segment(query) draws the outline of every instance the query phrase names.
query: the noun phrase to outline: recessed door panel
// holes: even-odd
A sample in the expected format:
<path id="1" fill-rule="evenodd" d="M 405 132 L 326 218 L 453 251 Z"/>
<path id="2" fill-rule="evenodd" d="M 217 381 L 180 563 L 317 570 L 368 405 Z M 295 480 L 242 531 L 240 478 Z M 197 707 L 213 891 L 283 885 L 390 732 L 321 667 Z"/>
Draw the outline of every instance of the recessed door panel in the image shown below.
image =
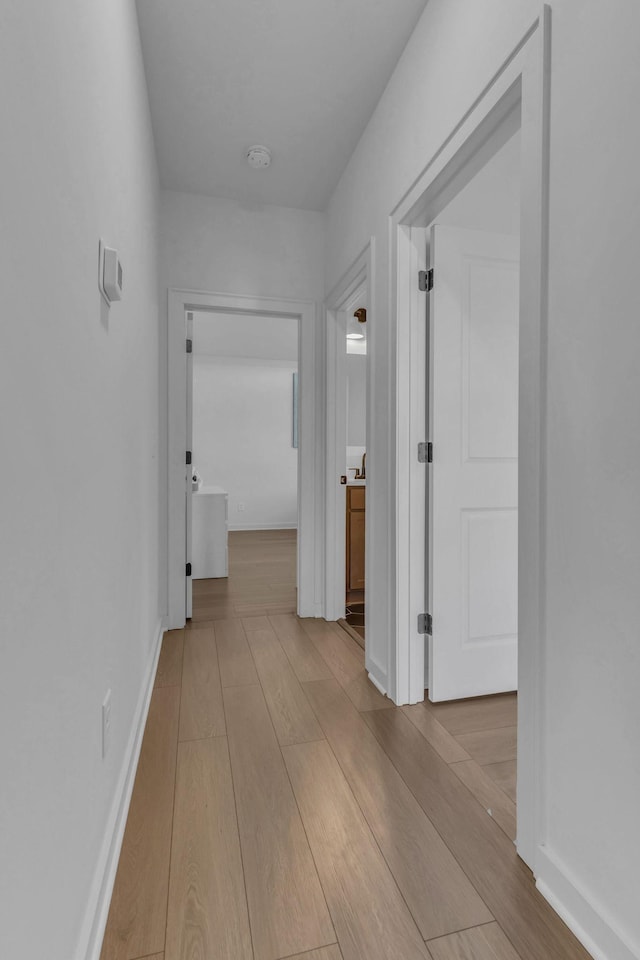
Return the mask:
<path id="1" fill-rule="evenodd" d="M 500 644 L 517 640 L 517 509 L 488 509 L 484 510 L 462 510 L 461 518 L 463 578 L 462 583 L 462 598 L 465 608 L 463 644 Z"/>
<path id="2" fill-rule="evenodd" d="M 478 256 L 463 258 L 462 290 L 464 423 L 465 459 L 518 459 L 518 324 L 514 322 L 513 307 L 518 301 L 518 265 L 508 261 L 502 262 Z"/>

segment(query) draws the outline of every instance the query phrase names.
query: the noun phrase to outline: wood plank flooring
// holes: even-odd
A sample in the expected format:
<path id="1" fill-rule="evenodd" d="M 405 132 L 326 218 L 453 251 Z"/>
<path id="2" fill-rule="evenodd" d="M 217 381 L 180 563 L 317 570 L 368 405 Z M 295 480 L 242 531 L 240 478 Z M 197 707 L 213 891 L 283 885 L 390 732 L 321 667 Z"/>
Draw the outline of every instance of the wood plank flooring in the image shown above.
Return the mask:
<path id="1" fill-rule="evenodd" d="M 184 742 L 179 745 L 175 798 L 175 807 L 166 936 L 166 956 L 185 957 L 202 957 L 215 956 L 229 960 L 251 960 L 252 949 L 230 763 L 226 738 L 219 737 Z"/>
<path id="2" fill-rule="evenodd" d="M 421 733 L 431 747 L 446 763 L 511 840 L 516 840 L 516 770 L 517 698 L 515 694 L 502 694 L 495 696 L 436 704 L 428 702 L 402 707 L 402 712 Z"/>
<path id="3" fill-rule="evenodd" d="M 155 688 L 152 697 L 121 853 L 101 956 L 101 960 L 126 960 L 164 951 L 178 729 L 180 695 L 179 686 Z"/>
<path id="4" fill-rule="evenodd" d="M 249 911 L 256 960 L 275 960 L 335 942 L 336 938 L 293 793 L 267 707 L 262 688 L 258 686 L 225 688 L 225 707 L 229 728 L 229 741 Z"/>
<path id="5" fill-rule="evenodd" d="M 222 691 L 214 631 L 212 625 L 197 624 L 185 634 L 184 649 L 179 739 L 183 741 L 225 735 L 225 719 L 222 701 Z"/>
<path id="6" fill-rule="evenodd" d="M 587 960 L 588 955 L 540 895 L 509 838 L 515 830 L 515 695 L 397 709 L 368 681 L 362 649 L 339 626 L 295 617 L 295 533 L 287 530 L 231 535 L 229 580 L 195 581 L 193 622 L 165 636 L 100 960 L 508 960 Z"/>
<path id="7" fill-rule="evenodd" d="M 285 760 L 335 926 L 344 960 L 356 960 L 360 958 L 401 957 L 405 960 L 425 960 L 428 956 L 422 937 L 330 747 L 326 740 L 283 748 Z"/>
<path id="8" fill-rule="evenodd" d="M 460 868 L 358 712 L 334 679 L 304 685 L 305 689 L 331 747 L 423 937 L 429 939 L 463 926 L 471 926 L 491 920 L 492 916 Z"/>
<path id="9" fill-rule="evenodd" d="M 429 945 L 429 950 L 434 960 L 518 960 L 518 956 L 504 934 L 495 922 L 463 931 L 432 941 Z"/>

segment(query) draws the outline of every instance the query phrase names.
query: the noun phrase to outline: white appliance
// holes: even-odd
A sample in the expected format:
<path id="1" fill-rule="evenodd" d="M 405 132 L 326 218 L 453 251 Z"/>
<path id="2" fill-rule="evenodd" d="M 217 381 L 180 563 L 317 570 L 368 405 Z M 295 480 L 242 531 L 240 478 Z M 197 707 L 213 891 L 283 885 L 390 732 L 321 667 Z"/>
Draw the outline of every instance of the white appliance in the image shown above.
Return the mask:
<path id="1" fill-rule="evenodd" d="M 214 486 L 203 486 L 192 494 L 192 540 L 191 551 L 192 579 L 222 578 L 228 576 L 228 493 L 221 488 Z"/>

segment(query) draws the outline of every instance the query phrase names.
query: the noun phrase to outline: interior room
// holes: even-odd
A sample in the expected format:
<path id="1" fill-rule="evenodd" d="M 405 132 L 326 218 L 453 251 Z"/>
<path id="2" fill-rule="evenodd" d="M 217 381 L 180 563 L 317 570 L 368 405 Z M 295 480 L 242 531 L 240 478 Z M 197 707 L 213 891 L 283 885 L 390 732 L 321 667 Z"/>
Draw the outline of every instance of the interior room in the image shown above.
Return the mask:
<path id="1" fill-rule="evenodd" d="M 31 4 L 6 0 L 0 12 L 2 348 L 0 352 L 0 432 L 5 458 L 0 501 L 0 958 L 23 960 L 639 960 L 638 863 L 640 612 L 640 336 L 637 323 L 640 187 L 637 175 L 640 5 L 628 0 L 375 0 L 307 0 L 109 0 Z M 479 315 L 468 300 L 434 341 L 454 234 L 519 235 L 518 332 L 492 298 L 498 288 L 458 245 L 455 272 L 488 297 Z M 264 319 L 264 356 L 238 346 L 201 353 L 203 312 Z M 465 500 L 461 467 L 488 472 L 498 463 L 517 478 L 517 500 Z M 355 539 L 365 535 L 351 598 L 346 595 L 347 489 Z M 191 553 L 189 511 L 210 498 L 197 529 L 215 529 L 198 561 Z M 346 323 L 365 308 L 366 356 L 346 353 Z M 439 427 L 441 407 L 434 387 L 468 416 L 450 435 Z M 278 319 L 298 327 L 297 353 L 276 351 Z M 467 349 L 427 373 L 425 357 L 454 342 Z M 518 357 L 516 422 L 514 377 L 494 373 L 507 354 Z M 364 637 L 339 623 L 366 606 Z M 198 386 L 189 435 L 187 382 L 192 373 Z M 427 516 L 446 496 L 456 520 Z M 294 373 L 298 373 L 297 440 L 294 448 Z M 283 415 L 276 463 L 275 406 Z M 225 434 L 239 449 L 218 456 Z M 458 580 L 441 576 L 457 558 Z"/>
<path id="2" fill-rule="evenodd" d="M 214 618 L 224 612 L 253 609 L 296 612 L 296 551 L 298 504 L 298 323 L 294 318 L 194 311 L 190 316 L 192 347 L 192 391 L 191 536 L 190 557 L 193 592 L 191 620 L 195 622 Z M 242 581 L 243 566 L 240 558 L 260 553 L 268 553 L 270 569 L 278 568 L 278 576 L 270 579 L 267 575 Z"/>
<path id="3" fill-rule="evenodd" d="M 345 594 L 346 609 L 344 623 L 355 640 L 364 648 L 365 620 L 366 460 L 366 392 L 367 362 L 366 307 L 359 306 L 347 315 L 346 351 L 346 494 L 345 571 L 346 575 Z"/>
<path id="4" fill-rule="evenodd" d="M 295 529 L 297 525 L 297 409 L 298 337 L 297 322 L 291 318 L 255 317 L 194 312 L 193 333 L 193 466 L 200 480 L 199 491 L 210 485 L 222 486 L 229 494 L 229 530 Z"/>
<path id="5" fill-rule="evenodd" d="M 428 305 L 427 394 L 429 433 L 441 472 L 429 483 L 427 521 L 428 604 L 446 624 L 437 631 L 437 643 L 449 649 L 444 662 L 432 636 L 425 666 L 425 684 L 430 713 L 452 737 L 451 768 L 486 806 L 513 840 L 516 834 L 517 675 L 517 529 L 519 242 L 521 189 L 520 166 L 521 137 L 517 130 L 441 211 L 426 231 L 427 259 L 438 278 L 439 299 L 431 298 Z M 460 530 L 460 552 L 451 553 L 452 531 Z M 464 484 L 464 493 L 452 499 L 451 489 Z M 452 594 L 457 598 L 454 609 L 446 607 Z M 468 757 L 461 761 L 460 747 Z M 420 708 L 411 709 L 421 718 Z"/>

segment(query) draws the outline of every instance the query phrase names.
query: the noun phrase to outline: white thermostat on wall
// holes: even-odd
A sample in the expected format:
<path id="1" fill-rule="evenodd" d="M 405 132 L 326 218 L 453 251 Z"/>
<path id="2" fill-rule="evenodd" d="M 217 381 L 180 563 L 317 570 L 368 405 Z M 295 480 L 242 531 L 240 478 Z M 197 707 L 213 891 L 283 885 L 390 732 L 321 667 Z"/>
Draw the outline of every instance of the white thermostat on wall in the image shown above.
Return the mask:
<path id="1" fill-rule="evenodd" d="M 114 301 L 122 299 L 123 279 L 123 269 L 116 250 L 108 247 L 100 239 L 99 246 L 99 289 L 106 302 L 110 305 Z"/>

